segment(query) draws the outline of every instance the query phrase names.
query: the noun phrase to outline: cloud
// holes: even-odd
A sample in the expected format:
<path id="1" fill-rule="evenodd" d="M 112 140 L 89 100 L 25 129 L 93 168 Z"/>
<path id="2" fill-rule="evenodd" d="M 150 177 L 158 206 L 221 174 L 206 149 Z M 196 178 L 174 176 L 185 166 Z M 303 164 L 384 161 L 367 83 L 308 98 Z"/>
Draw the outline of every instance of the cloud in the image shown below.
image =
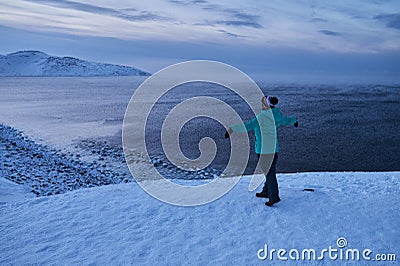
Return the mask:
<path id="1" fill-rule="evenodd" d="M 243 27 L 242 26 L 255 28 L 260 29 L 260 28 L 264 28 L 261 24 L 254 22 L 245 21 L 233 20 L 224 20 L 220 21 L 216 21 L 215 24 L 231 26 Z"/>
<path id="2" fill-rule="evenodd" d="M 125 20 L 132 21 L 147 21 L 166 20 L 170 20 L 169 18 L 163 17 L 151 12 L 144 11 L 140 11 L 133 8 L 123 9 L 120 10 L 116 9 L 103 7 L 95 5 L 88 4 L 66 0 L 27 0 L 25 1 L 56 7 L 76 10 L 84 12 L 109 16 L 117 17 Z"/>
<path id="3" fill-rule="evenodd" d="M 257 23 L 261 16 L 252 14 L 237 10 L 237 9 L 223 7 L 218 5 L 210 4 L 203 7 L 203 10 L 218 12 L 227 14 L 229 16 L 234 19 L 238 19 L 242 21 L 246 21 L 250 23 Z"/>
<path id="4" fill-rule="evenodd" d="M 212 10 L 216 12 L 220 12 L 224 13 L 229 16 L 227 20 L 220 20 L 215 22 L 215 24 L 242 27 L 240 26 L 250 27 L 258 29 L 264 28 L 259 22 L 260 17 L 261 16 L 248 13 L 231 8 L 226 8 L 221 6 L 215 5 L 209 5 L 205 7 L 202 9 L 208 10 Z"/>
<path id="5" fill-rule="evenodd" d="M 321 23 L 328 22 L 328 20 L 320 18 L 314 18 L 310 20 L 310 22 L 317 23 Z"/>
<path id="6" fill-rule="evenodd" d="M 231 12 L 236 18 L 244 20 L 258 21 L 258 20 L 260 17 L 261 16 L 249 14 L 236 11 L 235 11 L 232 10 L 227 12 Z"/>
<path id="7" fill-rule="evenodd" d="M 395 13 L 397 14 L 381 14 L 373 17 L 375 19 L 384 23 L 385 23 L 386 27 L 400 30 L 400 13 Z"/>
<path id="8" fill-rule="evenodd" d="M 191 3 L 198 4 L 203 4 L 208 2 L 205 0 L 194 0 L 190 2 L 193 2 Z"/>
<path id="9" fill-rule="evenodd" d="M 190 1 L 186 0 L 187 1 L 181 0 L 169 0 L 170 3 L 181 5 L 185 5 L 186 6 L 192 4 L 207 4 L 208 2 L 209 1 L 203 0 L 188 0 Z"/>
<path id="10" fill-rule="evenodd" d="M 327 30 L 319 30 L 320 33 L 331 36 L 337 36 L 342 35 L 338 32 Z"/>
<path id="11" fill-rule="evenodd" d="M 340 1 L 325 3 L 297 1 L 255 1 L 251 3 L 244 0 L 227 1 L 207 0 L 154 0 L 150 1 L 62 0 L 22 0 L 4 1 L 0 0 L 0 25 L 27 30 L 43 34 L 66 33 L 78 36 L 94 36 L 116 38 L 124 40 L 171 41 L 181 41 L 187 43 L 204 43 L 213 42 L 225 45 L 234 41 L 237 45 L 261 46 L 266 48 L 277 47 L 300 48 L 317 52 L 327 50 L 335 52 L 375 53 L 382 51 L 400 51 L 399 36 L 392 31 L 400 29 L 399 16 L 395 1 L 378 4 L 377 0 L 366 1 L 356 0 L 344 3 Z M 354 19 L 360 16 L 364 19 Z"/>
<path id="12" fill-rule="evenodd" d="M 214 25 L 216 24 L 232 26 L 243 26 L 255 28 L 259 29 L 264 27 L 258 22 L 261 16 L 248 13 L 232 8 L 230 8 L 215 4 L 209 4 L 209 2 L 205 0 L 192 0 L 188 1 L 180 0 L 171 0 L 168 2 L 180 5 L 188 6 L 191 4 L 201 4 L 201 9 L 210 12 L 215 12 L 221 14 L 227 15 L 227 20 L 220 20 L 213 23 L 209 23 L 206 25 Z M 196 24 L 199 25 L 201 24 Z"/>
<path id="13" fill-rule="evenodd" d="M 184 1 L 178 0 L 170 0 L 169 2 L 174 4 L 183 5 L 187 5 L 188 3 Z"/>
<path id="14" fill-rule="evenodd" d="M 217 31 L 225 34 L 231 37 L 240 38 L 246 38 L 246 36 L 242 35 L 235 34 L 225 30 L 219 30 Z"/>

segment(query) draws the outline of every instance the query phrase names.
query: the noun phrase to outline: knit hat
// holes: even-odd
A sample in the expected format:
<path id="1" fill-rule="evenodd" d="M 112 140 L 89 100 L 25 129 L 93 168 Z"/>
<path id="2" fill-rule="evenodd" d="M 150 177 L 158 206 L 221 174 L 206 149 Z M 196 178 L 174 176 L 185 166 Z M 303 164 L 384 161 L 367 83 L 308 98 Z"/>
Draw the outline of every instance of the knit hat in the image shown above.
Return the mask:
<path id="1" fill-rule="evenodd" d="M 277 97 L 271 96 L 265 96 L 262 98 L 262 102 L 263 108 L 264 110 L 274 106 L 278 104 L 278 100 L 279 101 Z"/>
<path id="2" fill-rule="evenodd" d="M 267 101 L 270 106 L 274 106 L 278 104 L 279 101 L 277 97 L 272 96 L 268 96 L 267 99 Z"/>

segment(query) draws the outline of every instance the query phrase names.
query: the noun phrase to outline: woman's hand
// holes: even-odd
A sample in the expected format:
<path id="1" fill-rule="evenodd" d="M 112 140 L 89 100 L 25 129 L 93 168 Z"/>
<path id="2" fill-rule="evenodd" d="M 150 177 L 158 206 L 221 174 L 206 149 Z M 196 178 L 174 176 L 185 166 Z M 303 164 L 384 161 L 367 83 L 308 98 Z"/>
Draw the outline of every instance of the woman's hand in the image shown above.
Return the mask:
<path id="1" fill-rule="evenodd" d="M 233 131 L 230 127 L 225 133 L 225 138 L 229 138 Z"/>

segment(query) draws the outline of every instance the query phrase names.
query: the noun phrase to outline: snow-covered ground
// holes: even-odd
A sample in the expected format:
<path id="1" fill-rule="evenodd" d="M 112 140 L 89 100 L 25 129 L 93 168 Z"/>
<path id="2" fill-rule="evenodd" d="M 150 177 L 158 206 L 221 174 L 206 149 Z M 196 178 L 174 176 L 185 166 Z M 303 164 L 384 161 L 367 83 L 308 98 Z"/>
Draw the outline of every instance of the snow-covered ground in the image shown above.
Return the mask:
<path id="1" fill-rule="evenodd" d="M 16 183 L 6 179 L 4 177 L 0 176 L 0 205 L 12 202 L 20 201 L 29 198 L 33 198 L 35 195 L 29 191 L 29 188 L 19 185 Z"/>
<path id="2" fill-rule="evenodd" d="M 330 248 L 339 249 L 336 242 L 339 237 L 346 238 L 348 245 L 343 251 L 350 249 L 371 249 L 370 259 L 379 254 L 395 254 L 399 257 L 400 237 L 399 227 L 400 215 L 398 197 L 400 190 L 400 173 L 319 173 L 279 174 L 282 202 L 271 208 L 264 206 L 264 200 L 257 198 L 247 190 L 249 178 L 245 176 L 232 191 L 213 203 L 197 207 L 176 207 L 158 201 L 147 194 L 135 183 L 113 185 L 80 190 L 58 195 L 11 202 L 0 206 L 0 264 L 89 264 L 180 265 L 232 265 L 252 265 L 262 262 L 280 263 L 275 254 L 272 260 L 261 261 L 256 254 L 267 244 L 269 249 L 299 249 L 315 249 L 318 257 L 321 250 Z M 324 260 L 314 262 L 319 265 L 328 264 L 344 265 L 344 260 L 331 260 L 326 252 Z M 314 188 L 315 192 L 302 192 L 305 187 Z M 362 266 L 366 261 L 361 258 L 359 262 Z M 310 261 L 302 262 L 310 265 Z"/>

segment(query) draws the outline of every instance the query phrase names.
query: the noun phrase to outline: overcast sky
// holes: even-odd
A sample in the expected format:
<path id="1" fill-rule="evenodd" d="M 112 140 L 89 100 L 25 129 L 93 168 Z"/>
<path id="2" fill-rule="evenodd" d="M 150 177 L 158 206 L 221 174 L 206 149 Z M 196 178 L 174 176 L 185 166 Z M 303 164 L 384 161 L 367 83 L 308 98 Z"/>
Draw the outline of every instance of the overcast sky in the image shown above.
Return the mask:
<path id="1" fill-rule="evenodd" d="M 5 54 L 21 50 L 39 50 L 53 55 L 78 57 L 84 59 L 129 65 L 153 72 L 174 63 L 186 60 L 199 59 L 218 60 L 235 66 L 256 78 L 264 77 L 268 80 L 287 81 L 327 80 L 366 81 L 400 82 L 400 0 L 372 0 L 368 1 L 354 0 L 322 1 L 300 0 L 293 1 L 275 0 L 150 0 L 146 1 L 64 0 L 0 0 L 0 53 Z"/>

